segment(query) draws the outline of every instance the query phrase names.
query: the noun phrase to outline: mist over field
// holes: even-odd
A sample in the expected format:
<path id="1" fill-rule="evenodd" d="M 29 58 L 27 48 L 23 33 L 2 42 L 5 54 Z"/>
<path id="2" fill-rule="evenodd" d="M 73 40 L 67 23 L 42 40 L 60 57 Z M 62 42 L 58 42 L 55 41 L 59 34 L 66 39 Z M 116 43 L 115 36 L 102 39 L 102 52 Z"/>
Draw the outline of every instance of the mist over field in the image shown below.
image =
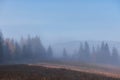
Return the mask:
<path id="1" fill-rule="evenodd" d="M 97 42 L 96 44 L 94 41 L 85 41 L 75 42 L 61 43 L 50 46 L 52 45 L 50 45 L 46 48 L 41 41 L 40 37 L 36 36 L 36 37 L 27 36 L 29 37 L 25 38 L 22 37 L 20 41 L 17 41 L 13 39 L 8 38 L 4 38 L 2 32 L 0 34 L 0 73 L 1 75 L 0 79 L 6 79 L 4 80 L 12 79 L 16 80 L 19 79 L 23 79 L 27 78 L 28 80 L 33 78 L 34 79 L 38 79 L 45 80 L 43 79 L 52 80 L 56 80 L 60 79 L 64 80 L 65 79 L 70 80 L 68 79 L 74 80 L 76 77 L 74 76 L 77 76 L 78 79 L 89 80 L 97 79 L 100 80 L 104 79 L 107 80 L 119 80 L 120 68 L 120 55 L 118 50 L 116 46 L 115 48 L 115 45 L 120 45 L 116 43 L 118 42 L 112 42 L 111 44 L 115 44 L 110 46 L 108 45 L 111 43 L 107 43 L 106 41 Z M 61 73 L 66 75 L 63 76 L 59 76 L 62 74 Z M 46 73 L 47 71 L 47 75 L 42 73 Z M 33 75 L 31 76 L 29 78 L 29 75 Z M 71 77 L 69 76 L 74 75 Z M 36 76 L 34 75 L 35 73 L 36 75 Z M 86 77 L 83 76 L 88 76 Z"/>
<path id="2" fill-rule="evenodd" d="M 12 63 L 10 64 L 21 63 L 34 63 L 46 61 L 57 61 L 55 60 L 61 61 L 65 61 L 72 62 L 70 61 L 76 62 L 80 62 L 85 63 L 109 65 L 119 66 L 120 64 L 120 58 L 119 54 L 118 47 L 114 47 L 116 46 L 114 45 L 109 46 L 110 43 L 104 42 L 105 41 L 95 43 L 93 40 L 90 44 L 90 41 L 77 42 L 63 43 L 52 45 L 50 45 L 46 48 L 41 41 L 40 37 L 37 36 L 35 37 L 28 36 L 27 38 L 21 38 L 21 40 L 19 42 L 13 39 L 8 39 L 10 38 L 4 39 L 1 31 L 0 44 L 1 58 L 1 64 L 7 64 Z M 115 43 L 114 41 L 114 44 L 117 44 L 117 42 Z M 112 45 L 112 42 L 111 43 Z"/>
<path id="3" fill-rule="evenodd" d="M 0 3 L 0 80 L 120 80 L 120 40 L 120 30 L 120 1 L 116 0 L 99 0 L 101 1 L 95 0 L 74 0 L 76 1 L 70 0 L 62 0 L 58 1 L 52 0 L 51 1 L 45 0 L 44 1 L 38 0 L 1 0 Z"/>

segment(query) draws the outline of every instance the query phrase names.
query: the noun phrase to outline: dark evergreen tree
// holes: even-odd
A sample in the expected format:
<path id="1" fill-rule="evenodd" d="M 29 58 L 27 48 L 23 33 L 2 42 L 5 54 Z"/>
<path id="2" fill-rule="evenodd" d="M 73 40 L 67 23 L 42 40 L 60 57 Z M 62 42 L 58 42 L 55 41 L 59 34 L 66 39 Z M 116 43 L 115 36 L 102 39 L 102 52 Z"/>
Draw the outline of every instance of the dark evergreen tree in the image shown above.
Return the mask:
<path id="1" fill-rule="evenodd" d="M 68 58 L 68 54 L 65 48 L 63 50 L 63 58 L 66 59 Z"/>
<path id="2" fill-rule="evenodd" d="M 4 49 L 3 50 L 4 54 L 3 55 L 4 59 L 4 63 L 8 63 L 11 59 L 11 54 L 10 53 L 11 51 L 10 50 L 8 41 L 6 41 L 8 40 L 4 41 Z"/>
<path id="3" fill-rule="evenodd" d="M 96 50 L 96 57 L 95 55 L 96 59 L 95 63 L 96 61 L 96 63 L 100 63 L 102 58 L 101 55 L 102 55 L 101 52 L 101 48 L 98 44 Z"/>
<path id="4" fill-rule="evenodd" d="M 23 59 L 28 59 L 29 57 L 28 48 L 27 50 L 27 45 L 25 43 L 22 48 L 22 53 L 23 51 L 22 55 Z"/>
<path id="5" fill-rule="evenodd" d="M 3 44 L 4 40 L 3 42 L 3 36 L 1 31 L 0 34 L 0 63 L 4 62 L 3 61 Z"/>
<path id="6" fill-rule="evenodd" d="M 53 57 L 53 51 L 51 46 L 49 46 L 47 52 L 47 57 L 48 59 L 52 59 Z"/>
<path id="7" fill-rule="evenodd" d="M 110 58 L 111 58 L 110 54 L 110 50 L 108 44 L 106 43 L 104 47 L 104 56 L 103 56 L 105 63 L 109 63 L 108 64 L 110 63 Z"/>
<path id="8" fill-rule="evenodd" d="M 15 45 L 15 58 L 16 60 L 20 60 L 22 57 L 22 50 L 19 44 L 16 42 Z"/>
<path id="9" fill-rule="evenodd" d="M 84 54 L 83 58 L 84 56 L 84 61 L 86 62 L 90 62 L 90 48 L 88 42 L 86 41 L 84 45 Z"/>
<path id="10" fill-rule="evenodd" d="M 80 61 L 83 61 L 85 56 L 84 55 L 84 48 L 82 43 L 81 42 L 80 47 L 78 53 L 78 55 L 76 55 Z"/>
<path id="11" fill-rule="evenodd" d="M 112 55 L 111 60 L 112 64 L 117 65 L 119 65 L 119 56 L 117 48 L 114 47 L 112 50 Z"/>
<path id="12" fill-rule="evenodd" d="M 97 57 L 95 56 L 97 56 L 96 52 L 97 54 L 95 47 L 93 45 L 92 50 L 91 58 L 92 62 L 97 62 Z"/>
<path id="13" fill-rule="evenodd" d="M 27 52 L 29 59 L 32 59 L 33 57 L 32 44 L 32 39 L 28 34 L 27 44 L 26 42 Z"/>
<path id="14" fill-rule="evenodd" d="M 97 59 L 97 63 L 103 63 L 104 61 L 104 49 L 105 43 L 103 41 L 100 46 L 97 46 L 97 57 L 96 55 Z"/>
<path id="15" fill-rule="evenodd" d="M 102 42 L 100 51 L 99 55 L 99 59 L 100 63 L 102 63 L 109 64 L 110 62 L 111 56 L 110 55 L 110 51 L 109 47 L 107 43 Z"/>
<path id="16" fill-rule="evenodd" d="M 46 55 L 46 51 L 42 43 L 41 42 L 40 38 L 36 36 L 36 37 L 32 39 L 32 45 L 33 53 L 36 54 L 34 55 L 40 59 L 45 59 Z"/>

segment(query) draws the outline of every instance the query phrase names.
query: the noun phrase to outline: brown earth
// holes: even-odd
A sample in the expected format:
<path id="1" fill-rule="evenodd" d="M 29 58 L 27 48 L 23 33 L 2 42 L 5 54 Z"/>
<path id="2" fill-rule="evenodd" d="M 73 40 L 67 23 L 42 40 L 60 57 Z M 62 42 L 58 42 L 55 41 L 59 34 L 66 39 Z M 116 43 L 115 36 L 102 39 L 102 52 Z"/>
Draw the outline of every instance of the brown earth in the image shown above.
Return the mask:
<path id="1" fill-rule="evenodd" d="M 56 64 L 44 64 L 34 65 L 30 64 L 28 65 L 1 65 L 0 68 L 0 80 L 120 80 L 119 76 L 115 76 L 119 74 L 115 74 L 106 72 L 100 72 L 95 70 L 81 69 L 77 67 L 73 66 L 60 65 Z"/>

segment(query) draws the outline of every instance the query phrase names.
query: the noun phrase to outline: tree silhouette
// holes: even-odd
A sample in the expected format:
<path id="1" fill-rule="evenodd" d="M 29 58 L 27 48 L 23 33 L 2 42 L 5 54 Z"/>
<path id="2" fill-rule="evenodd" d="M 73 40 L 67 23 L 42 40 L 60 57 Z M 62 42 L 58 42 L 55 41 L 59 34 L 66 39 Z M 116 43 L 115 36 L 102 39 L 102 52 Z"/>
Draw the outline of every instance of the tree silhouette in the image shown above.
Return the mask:
<path id="1" fill-rule="evenodd" d="M 4 40 L 3 42 L 3 36 L 1 31 L 0 34 L 0 63 L 4 62 L 3 61 L 3 44 Z"/>
<path id="2" fill-rule="evenodd" d="M 51 46 L 49 45 L 47 52 L 47 58 L 52 59 L 53 57 L 53 51 Z"/>
<path id="3" fill-rule="evenodd" d="M 84 44 L 84 58 L 85 62 L 89 62 L 90 60 L 90 48 L 88 43 L 87 40 Z"/>
<path id="4" fill-rule="evenodd" d="M 66 58 L 64 59 L 68 58 L 68 54 L 65 48 L 63 50 L 63 58 Z"/>
<path id="5" fill-rule="evenodd" d="M 92 49 L 92 53 L 90 59 L 91 57 L 92 62 L 97 62 L 97 57 L 95 56 L 97 56 L 96 52 L 97 54 L 95 47 L 93 45 Z"/>
<path id="6" fill-rule="evenodd" d="M 113 64 L 118 65 L 119 63 L 119 56 L 117 48 L 113 47 L 112 52 L 112 61 L 111 59 L 112 63 Z"/>
<path id="7" fill-rule="evenodd" d="M 83 44 L 81 42 L 80 47 L 78 52 L 78 56 L 77 54 L 79 60 L 81 60 L 82 61 L 84 57 L 84 51 Z"/>

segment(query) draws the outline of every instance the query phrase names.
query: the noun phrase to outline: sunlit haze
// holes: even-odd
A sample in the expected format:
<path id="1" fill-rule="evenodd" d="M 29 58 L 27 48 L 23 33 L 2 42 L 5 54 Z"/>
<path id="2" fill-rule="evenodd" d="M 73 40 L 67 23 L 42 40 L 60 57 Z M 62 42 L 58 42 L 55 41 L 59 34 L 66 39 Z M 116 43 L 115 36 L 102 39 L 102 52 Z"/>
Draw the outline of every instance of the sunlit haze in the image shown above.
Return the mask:
<path id="1" fill-rule="evenodd" d="M 4 35 L 4 37 L 19 39 L 21 36 L 25 37 L 28 35 L 34 36 L 36 35 L 40 36 L 40 37 L 44 44 L 50 44 L 60 42 L 68 41 L 85 40 L 103 40 L 120 41 L 120 36 L 119 38 L 120 30 L 120 5 L 119 7 L 120 1 L 116 0 L 68 0 L 58 0 L 60 1 L 53 0 L 49 1 L 49 0 L 6 0 L 0 0 L 0 28 L 2 31 Z"/>

